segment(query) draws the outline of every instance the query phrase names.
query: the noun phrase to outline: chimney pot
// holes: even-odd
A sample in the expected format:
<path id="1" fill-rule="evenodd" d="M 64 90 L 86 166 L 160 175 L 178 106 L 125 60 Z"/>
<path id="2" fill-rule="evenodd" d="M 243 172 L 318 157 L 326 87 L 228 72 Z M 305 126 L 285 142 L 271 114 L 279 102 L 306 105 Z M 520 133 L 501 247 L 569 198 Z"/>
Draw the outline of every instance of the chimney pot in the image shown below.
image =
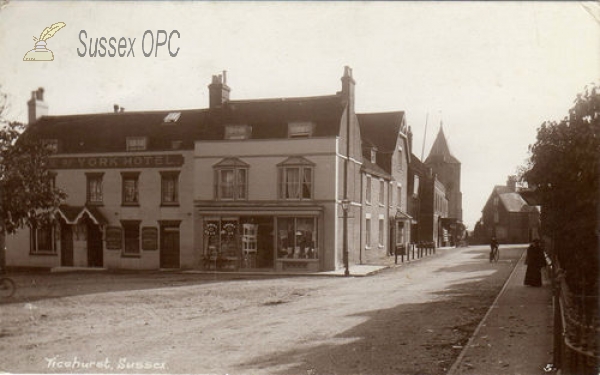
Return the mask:
<path id="1" fill-rule="evenodd" d="M 36 91 L 32 91 L 31 99 L 27 102 L 28 108 L 28 123 L 30 124 L 34 122 L 41 117 L 48 115 L 48 108 L 47 104 L 43 100 L 44 89 L 40 86 Z"/>
<path id="2" fill-rule="evenodd" d="M 118 104 L 114 104 L 113 106 L 114 110 L 114 113 L 117 113 L 119 110 L 119 106 Z"/>
<path id="3" fill-rule="evenodd" d="M 122 114 L 125 110 L 125 108 L 121 107 L 120 106 L 120 111 Z"/>

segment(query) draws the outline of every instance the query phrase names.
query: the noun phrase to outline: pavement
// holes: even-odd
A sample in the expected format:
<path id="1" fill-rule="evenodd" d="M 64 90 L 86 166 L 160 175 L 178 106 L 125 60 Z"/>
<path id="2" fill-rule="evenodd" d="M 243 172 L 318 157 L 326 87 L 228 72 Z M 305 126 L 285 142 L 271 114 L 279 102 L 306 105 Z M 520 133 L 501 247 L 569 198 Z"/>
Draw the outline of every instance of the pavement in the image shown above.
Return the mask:
<path id="1" fill-rule="evenodd" d="M 530 375 L 545 374 L 544 367 L 552 361 L 553 326 L 552 321 L 552 292 L 550 281 L 543 272 L 543 286 L 538 288 L 523 285 L 526 269 L 523 256 L 518 263 L 497 298 L 447 374 L 448 375 Z"/>

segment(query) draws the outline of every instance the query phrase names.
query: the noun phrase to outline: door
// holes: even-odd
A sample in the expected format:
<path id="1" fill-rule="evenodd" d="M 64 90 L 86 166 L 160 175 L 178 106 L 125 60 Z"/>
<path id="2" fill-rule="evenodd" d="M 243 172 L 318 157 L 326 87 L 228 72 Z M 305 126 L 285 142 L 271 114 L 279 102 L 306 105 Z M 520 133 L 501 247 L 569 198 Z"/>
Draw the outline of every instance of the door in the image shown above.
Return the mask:
<path id="1" fill-rule="evenodd" d="M 61 241 L 61 266 L 66 267 L 71 267 L 74 265 L 73 246 L 73 235 L 72 226 L 65 223 L 61 221 L 60 239 Z"/>
<path id="2" fill-rule="evenodd" d="M 89 267 L 103 267 L 103 253 L 102 234 L 100 230 L 98 225 L 97 225 L 88 221 L 87 226 L 87 232 L 88 264 Z"/>
<path id="3" fill-rule="evenodd" d="M 266 217 L 257 219 L 258 227 L 258 236 L 257 267 L 259 268 L 274 268 L 274 225 L 272 217 Z"/>
<path id="4" fill-rule="evenodd" d="M 160 268 L 180 268 L 180 234 L 178 226 L 161 226 L 160 241 Z"/>

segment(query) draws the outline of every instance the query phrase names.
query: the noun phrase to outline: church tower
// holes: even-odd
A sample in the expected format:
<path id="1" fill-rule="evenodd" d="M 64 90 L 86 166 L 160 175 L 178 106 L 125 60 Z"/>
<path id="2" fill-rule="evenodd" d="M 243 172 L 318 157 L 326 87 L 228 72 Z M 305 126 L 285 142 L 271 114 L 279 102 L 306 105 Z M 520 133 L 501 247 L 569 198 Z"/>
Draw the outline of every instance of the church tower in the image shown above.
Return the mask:
<path id="1" fill-rule="evenodd" d="M 460 184 L 461 178 L 461 162 L 451 154 L 446 137 L 443 130 L 443 126 L 441 123 L 439 131 L 428 156 L 425 161 L 426 165 L 431 168 L 434 173 L 437 174 L 438 178 L 444 185 L 446 189 L 446 196 L 448 200 L 448 212 L 449 218 L 455 219 L 459 222 L 462 222 L 462 196 Z"/>

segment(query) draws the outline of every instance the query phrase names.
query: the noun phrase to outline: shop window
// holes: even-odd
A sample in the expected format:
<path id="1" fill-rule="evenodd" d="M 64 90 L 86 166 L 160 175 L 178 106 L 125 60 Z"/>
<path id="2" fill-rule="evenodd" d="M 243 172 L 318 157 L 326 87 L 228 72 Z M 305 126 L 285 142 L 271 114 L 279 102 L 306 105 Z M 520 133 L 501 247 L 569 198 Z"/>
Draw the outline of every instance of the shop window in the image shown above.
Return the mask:
<path id="1" fill-rule="evenodd" d="M 147 137 L 127 137 L 126 140 L 126 151 L 143 151 L 147 149 Z"/>
<path id="2" fill-rule="evenodd" d="M 128 205 L 135 206 L 139 205 L 139 191 L 138 187 L 139 177 L 139 172 L 122 172 L 122 205 Z"/>
<path id="3" fill-rule="evenodd" d="M 278 234 L 277 241 L 277 257 L 281 259 L 318 259 L 317 218 L 311 217 L 304 218 L 296 217 L 279 217 L 277 220 L 277 230 Z"/>
<path id="4" fill-rule="evenodd" d="M 313 198 L 313 174 L 314 164 L 306 159 L 301 157 L 292 157 L 283 162 L 278 165 L 279 171 L 279 198 L 289 200 L 307 200 Z"/>
<path id="5" fill-rule="evenodd" d="M 160 172 L 161 176 L 161 205 L 179 205 L 178 197 L 179 193 L 179 171 L 164 171 Z"/>
<path id="6" fill-rule="evenodd" d="M 30 252 L 33 254 L 39 253 L 52 254 L 56 253 L 55 234 L 54 226 L 50 224 L 40 224 L 35 226 L 32 226 L 30 232 L 31 236 L 30 245 Z"/>
<path id="7" fill-rule="evenodd" d="M 87 185 L 87 204 L 97 205 L 103 203 L 103 173 L 86 173 Z"/>
<path id="8" fill-rule="evenodd" d="M 124 251 L 123 255 L 131 255 L 135 256 L 140 255 L 140 221 L 130 220 L 132 221 L 120 221 L 123 227 L 124 239 Z"/>
<path id="9" fill-rule="evenodd" d="M 215 197 L 219 200 L 247 200 L 248 178 L 248 169 L 249 165 L 236 158 L 227 158 L 213 166 L 215 173 Z"/>
<path id="10" fill-rule="evenodd" d="M 239 258 L 241 252 L 239 222 L 238 218 L 227 218 L 223 218 L 205 219 L 204 224 L 204 254 L 207 259 L 213 258 L 226 259 L 234 259 Z"/>

